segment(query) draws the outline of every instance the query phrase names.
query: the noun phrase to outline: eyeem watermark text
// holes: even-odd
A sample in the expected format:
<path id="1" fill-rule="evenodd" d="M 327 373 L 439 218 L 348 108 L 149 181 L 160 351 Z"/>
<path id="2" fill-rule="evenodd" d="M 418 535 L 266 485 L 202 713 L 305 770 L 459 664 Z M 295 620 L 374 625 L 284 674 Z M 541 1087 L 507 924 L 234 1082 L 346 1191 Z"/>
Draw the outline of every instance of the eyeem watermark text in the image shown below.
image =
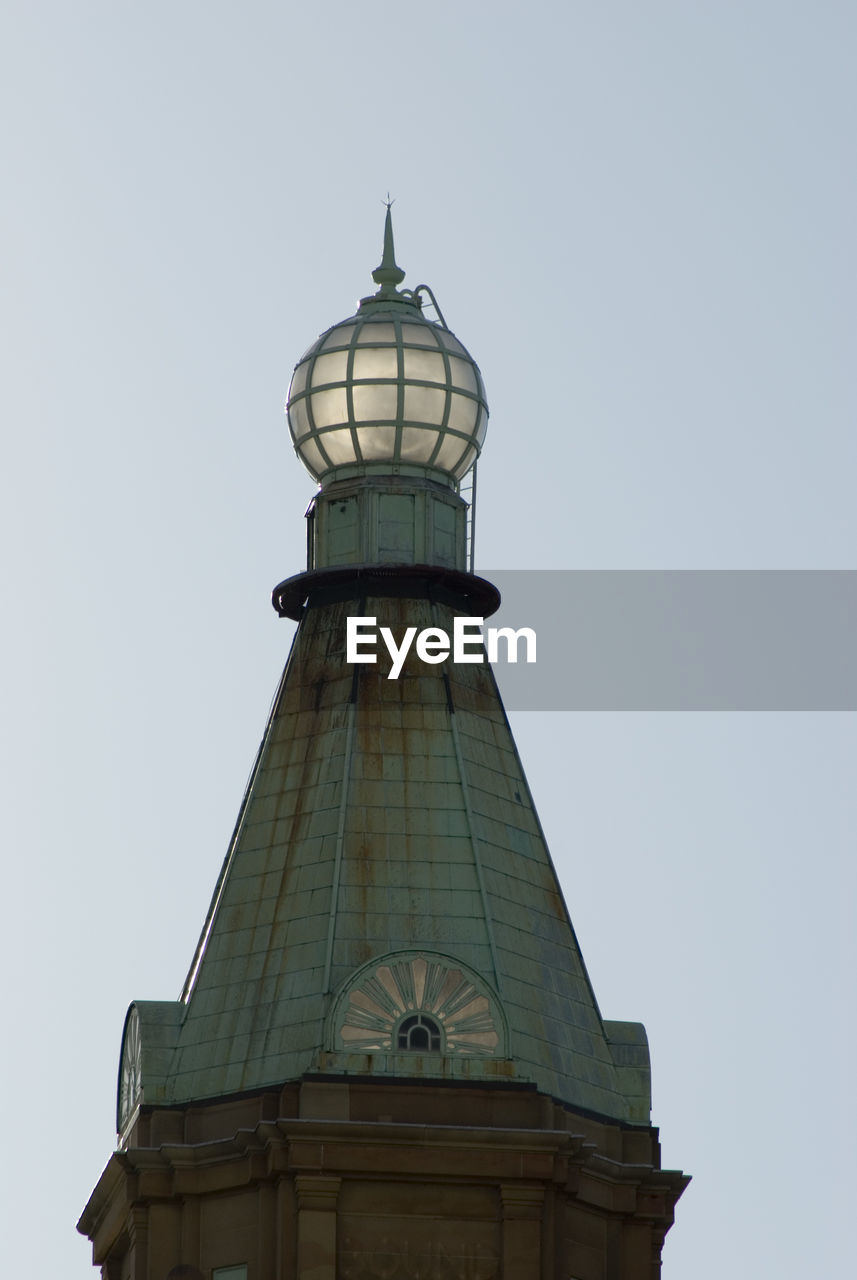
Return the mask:
<path id="1" fill-rule="evenodd" d="M 440 664 L 451 655 L 454 663 L 482 663 L 486 659 L 493 664 L 500 661 L 500 641 L 505 643 L 505 661 L 517 664 L 519 642 L 523 640 L 526 663 L 536 663 L 537 633 L 531 628 L 489 627 L 482 633 L 484 619 L 479 617 L 455 617 L 452 638 L 443 629 L 431 627 L 420 630 L 412 626 L 406 628 L 401 643 L 397 643 L 390 628 L 383 626 L 376 630 L 376 617 L 348 617 L 346 632 L 346 662 L 375 664 L 378 633 L 383 641 L 392 661 L 388 679 L 398 679 L 412 644 L 419 659 L 428 664 Z"/>

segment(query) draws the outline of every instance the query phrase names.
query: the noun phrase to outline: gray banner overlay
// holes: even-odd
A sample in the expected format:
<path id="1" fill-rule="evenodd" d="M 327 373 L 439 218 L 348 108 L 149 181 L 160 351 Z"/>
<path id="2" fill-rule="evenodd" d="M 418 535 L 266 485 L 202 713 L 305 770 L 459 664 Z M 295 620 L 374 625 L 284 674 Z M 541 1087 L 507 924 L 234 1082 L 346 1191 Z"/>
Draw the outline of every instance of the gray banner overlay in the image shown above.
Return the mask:
<path id="1" fill-rule="evenodd" d="M 495 670 L 506 707 L 511 710 L 700 711 L 851 711 L 857 707 L 857 571 L 479 571 L 499 588 L 504 602 L 486 626 L 535 629 L 537 636 L 537 662 L 507 663 L 503 644 Z"/>

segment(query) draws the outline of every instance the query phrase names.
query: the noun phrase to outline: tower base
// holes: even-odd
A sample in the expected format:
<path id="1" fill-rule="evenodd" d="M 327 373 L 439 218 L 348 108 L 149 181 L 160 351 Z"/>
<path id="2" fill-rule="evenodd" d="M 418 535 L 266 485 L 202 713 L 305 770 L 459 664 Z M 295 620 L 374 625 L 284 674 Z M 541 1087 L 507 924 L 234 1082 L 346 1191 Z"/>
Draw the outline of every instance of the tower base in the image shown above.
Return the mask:
<path id="1" fill-rule="evenodd" d="M 89 1239 L 105 1280 L 312 1280 L 650 1280 L 659 1275 L 662 1244 L 688 1177 L 661 1169 L 657 1131 L 575 1112 L 526 1085 L 476 1085 L 309 1077 L 281 1088 L 169 1108 L 140 1108 L 126 1149 L 112 1156 L 77 1226 Z"/>

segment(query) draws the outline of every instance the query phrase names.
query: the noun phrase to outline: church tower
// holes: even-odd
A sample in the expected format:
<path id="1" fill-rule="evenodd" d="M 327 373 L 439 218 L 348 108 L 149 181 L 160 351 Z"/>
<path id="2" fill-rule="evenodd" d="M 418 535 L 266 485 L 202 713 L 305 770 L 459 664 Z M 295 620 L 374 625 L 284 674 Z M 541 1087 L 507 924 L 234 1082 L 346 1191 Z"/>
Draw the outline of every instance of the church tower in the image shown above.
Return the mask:
<path id="1" fill-rule="evenodd" d="M 489 618 L 500 602 L 495 588 L 472 573 L 472 506 L 462 493 L 484 443 L 488 410 L 479 368 L 445 322 L 427 286 L 402 290 L 388 208 L 378 290 L 313 343 L 295 368 L 286 409 L 296 452 L 320 486 L 307 517 L 307 569 L 274 588 L 274 608 L 299 624 L 190 969 L 178 1001 L 133 1001 L 123 1029 L 117 1097 L 118 1145 L 80 1218 L 104 1280 L 654 1280 L 685 1175 L 661 1169 L 657 1133 L 650 1123 L 649 1055 L 643 1026 L 601 1018 L 489 664 L 443 656 L 457 619 Z M 396 641 L 435 628 L 393 673 L 381 628 Z M 348 637 L 360 633 L 362 655 L 377 661 L 349 661 Z"/>

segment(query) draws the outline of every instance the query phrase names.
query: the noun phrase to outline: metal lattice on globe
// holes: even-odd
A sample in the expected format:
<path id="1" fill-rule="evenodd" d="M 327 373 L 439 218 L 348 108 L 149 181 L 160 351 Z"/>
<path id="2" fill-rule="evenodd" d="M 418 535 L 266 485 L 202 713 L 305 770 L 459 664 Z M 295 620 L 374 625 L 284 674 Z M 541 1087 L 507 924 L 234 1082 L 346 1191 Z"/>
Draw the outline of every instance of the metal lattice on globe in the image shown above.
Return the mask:
<path id="1" fill-rule="evenodd" d="M 419 473 L 457 484 L 477 459 L 486 433 L 488 410 L 482 379 L 476 362 L 443 322 L 430 321 L 423 316 L 421 292 L 431 293 L 424 284 L 414 291 L 395 289 L 405 275 L 395 264 L 390 216 L 388 207 L 382 265 L 372 274 L 381 289 L 362 301 L 356 314 L 325 332 L 302 357 L 293 374 L 286 407 L 295 449 L 314 478 L 322 482 L 360 471 Z"/>

